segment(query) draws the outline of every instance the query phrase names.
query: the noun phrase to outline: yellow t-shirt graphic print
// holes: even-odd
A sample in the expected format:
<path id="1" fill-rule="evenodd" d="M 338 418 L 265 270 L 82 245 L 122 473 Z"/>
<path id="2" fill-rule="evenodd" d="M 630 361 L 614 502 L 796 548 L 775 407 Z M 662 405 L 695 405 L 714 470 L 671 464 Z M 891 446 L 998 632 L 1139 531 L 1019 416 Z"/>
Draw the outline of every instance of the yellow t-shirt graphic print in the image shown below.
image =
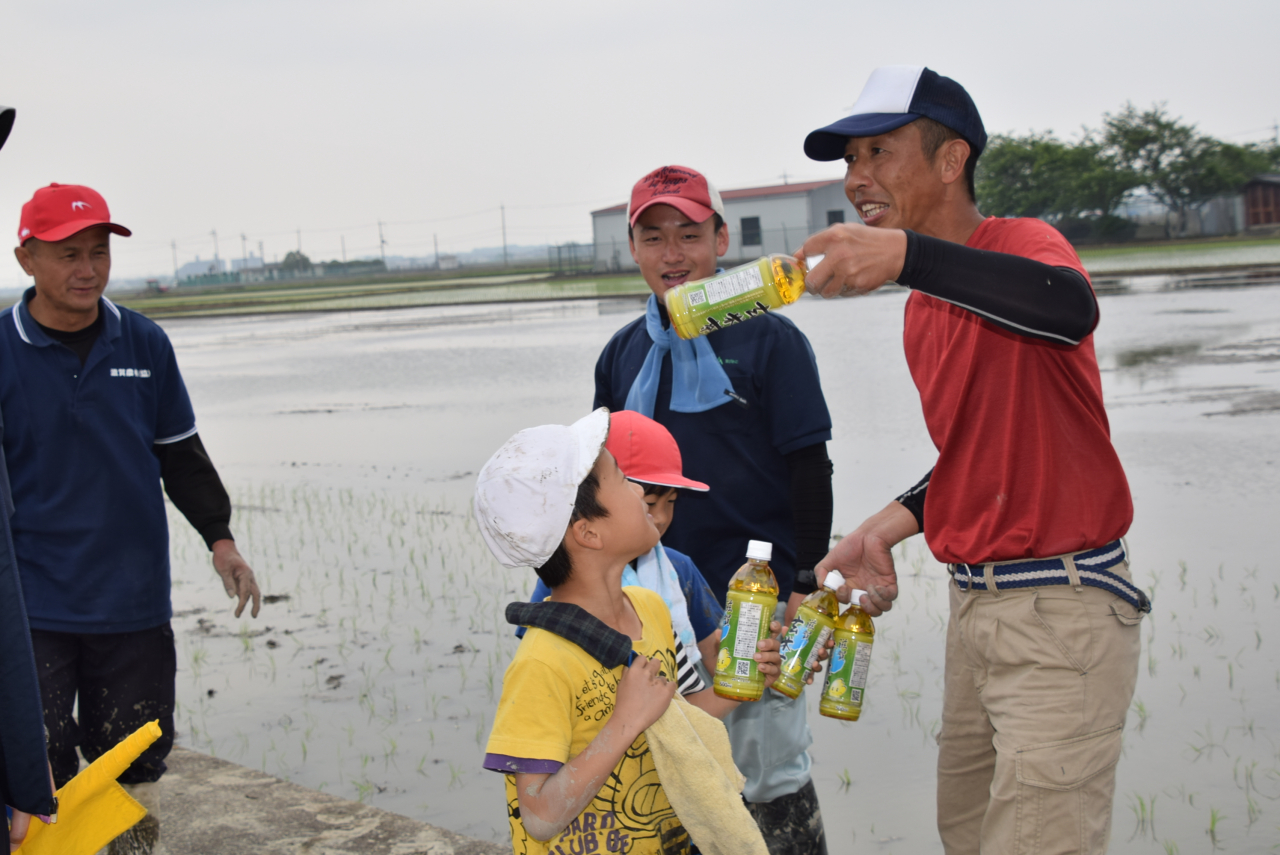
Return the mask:
<path id="1" fill-rule="evenodd" d="M 623 666 L 608 670 L 577 645 L 547 631 L 532 627 L 526 634 L 504 676 L 502 692 L 487 748 L 486 767 L 506 771 L 506 795 L 515 855 L 590 855 L 597 853 L 625 853 L 637 855 L 674 855 L 689 852 L 690 840 L 662 790 L 644 733 L 635 740 L 587 808 L 559 835 L 544 844 L 528 836 L 521 821 L 513 771 L 553 772 L 583 751 L 603 727 L 612 712 Z M 666 605 L 658 595 L 640 587 L 624 588 L 643 625 L 643 637 L 632 645 L 637 654 L 660 658 L 664 674 L 672 680 L 677 672 L 672 627 Z"/>

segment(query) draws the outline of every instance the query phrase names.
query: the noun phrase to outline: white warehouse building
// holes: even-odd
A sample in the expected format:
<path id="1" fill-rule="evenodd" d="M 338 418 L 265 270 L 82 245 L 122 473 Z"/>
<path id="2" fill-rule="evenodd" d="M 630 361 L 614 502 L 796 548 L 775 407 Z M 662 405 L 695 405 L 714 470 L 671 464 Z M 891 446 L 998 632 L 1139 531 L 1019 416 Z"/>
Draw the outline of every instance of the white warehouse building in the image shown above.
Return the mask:
<path id="1" fill-rule="evenodd" d="M 860 221 L 843 191 L 843 179 L 721 191 L 730 238 L 729 249 L 721 261 L 726 267 L 749 261 L 769 253 L 790 253 L 799 247 L 808 236 L 834 223 Z M 626 203 L 592 212 L 596 272 L 637 270 L 629 250 L 626 217 Z"/>

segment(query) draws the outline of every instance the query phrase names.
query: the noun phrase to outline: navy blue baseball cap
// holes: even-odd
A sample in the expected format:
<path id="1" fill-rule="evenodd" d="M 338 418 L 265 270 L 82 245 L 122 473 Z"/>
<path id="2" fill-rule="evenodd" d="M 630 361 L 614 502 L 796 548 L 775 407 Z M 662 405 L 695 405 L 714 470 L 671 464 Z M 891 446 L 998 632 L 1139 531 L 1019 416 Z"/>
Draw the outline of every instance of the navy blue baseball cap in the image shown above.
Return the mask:
<path id="1" fill-rule="evenodd" d="M 894 130 L 922 117 L 929 118 L 956 132 L 979 154 L 985 148 L 987 137 L 979 112 L 966 90 L 958 83 L 923 66 L 884 66 L 873 71 L 849 115 L 808 135 L 803 146 L 807 156 L 820 162 L 843 159 L 848 138 L 874 136 Z"/>

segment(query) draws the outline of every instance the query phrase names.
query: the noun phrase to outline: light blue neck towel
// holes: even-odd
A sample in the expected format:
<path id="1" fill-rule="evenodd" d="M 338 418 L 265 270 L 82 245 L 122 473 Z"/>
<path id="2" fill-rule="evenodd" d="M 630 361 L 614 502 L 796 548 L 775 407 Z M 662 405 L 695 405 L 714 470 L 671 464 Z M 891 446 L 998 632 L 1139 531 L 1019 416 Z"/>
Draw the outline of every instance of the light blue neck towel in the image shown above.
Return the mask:
<path id="1" fill-rule="evenodd" d="M 701 662 L 701 654 L 697 646 L 697 640 L 688 615 L 688 608 L 678 574 L 660 542 L 651 551 L 639 558 L 635 570 L 628 564 L 623 573 L 622 586 L 636 585 L 657 593 L 665 602 L 669 610 L 674 631 L 684 647 L 690 663 Z"/>
<path id="2" fill-rule="evenodd" d="M 704 412 L 730 402 L 731 398 L 726 392 L 732 390 L 732 385 L 708 339 L 701 336 L 691 341 L 681 340 L 673 327 L 663 328 L 656 295 L 650 295 L 646 310 L 646 329 L 653 343 L 628 393 L 624 408 L 652 418 L 654 414 L 663 358 L 668 351 L 672 354 L 672 392 L 669 407 L 672 411 L 686 413 Z"/>

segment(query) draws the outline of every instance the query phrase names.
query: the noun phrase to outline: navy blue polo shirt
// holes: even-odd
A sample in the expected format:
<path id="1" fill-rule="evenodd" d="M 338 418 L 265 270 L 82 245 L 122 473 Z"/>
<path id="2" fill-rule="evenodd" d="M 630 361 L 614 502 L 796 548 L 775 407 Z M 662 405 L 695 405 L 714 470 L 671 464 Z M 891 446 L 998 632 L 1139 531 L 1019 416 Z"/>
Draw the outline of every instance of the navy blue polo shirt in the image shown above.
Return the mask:
<path id="1" fill-rule="evenodd" d="M 35 291 L 29 288 L 18 305 L 0 313 L 0 409 L 4 423 L 3 450 L 8 463 L 14 506 L 11 527 L 30 624 L 34 629 L 86 633 L 130 632 L 162 625 L 171 618 L 167 521 L 160 481 L 160 464 L 151 446 L 185 439 L 196 432 L 194 414 L 168 338 L 154 322 L 101 298 L 98 306 L 105 324 L 83 367 L 76 354 L 41 331 L 26 307 Z"/>
<path id="2" fill-rule="evenodd" d="M 663 359 L 654 417 L 672 433 L 681 451 L 684 476 L 709 484 L 710 492 L 682 491 L 677 510 L 662 542 L 689 556 L 721 599 L 733 574 L 743 564 L 748 540 L 763 540 L 773 543 L 772 567 L 779 581 L 781 598 L 790 596 L 795 576 L 795 542 L 786 454 L 831 439 L 831 420 L 820 385 L 815 356 L 806 337 L 788 318 L 771 312 L 748 323 L 727 327 L 708 338 L 743 405 L 733 401 L 702 413 L 671 412 L 672 365 L 669 352 Z M 652 344 L 642 316 L 618 331 L 605 347 L 596 365 L 594 406 L 621 410 Z"/>

